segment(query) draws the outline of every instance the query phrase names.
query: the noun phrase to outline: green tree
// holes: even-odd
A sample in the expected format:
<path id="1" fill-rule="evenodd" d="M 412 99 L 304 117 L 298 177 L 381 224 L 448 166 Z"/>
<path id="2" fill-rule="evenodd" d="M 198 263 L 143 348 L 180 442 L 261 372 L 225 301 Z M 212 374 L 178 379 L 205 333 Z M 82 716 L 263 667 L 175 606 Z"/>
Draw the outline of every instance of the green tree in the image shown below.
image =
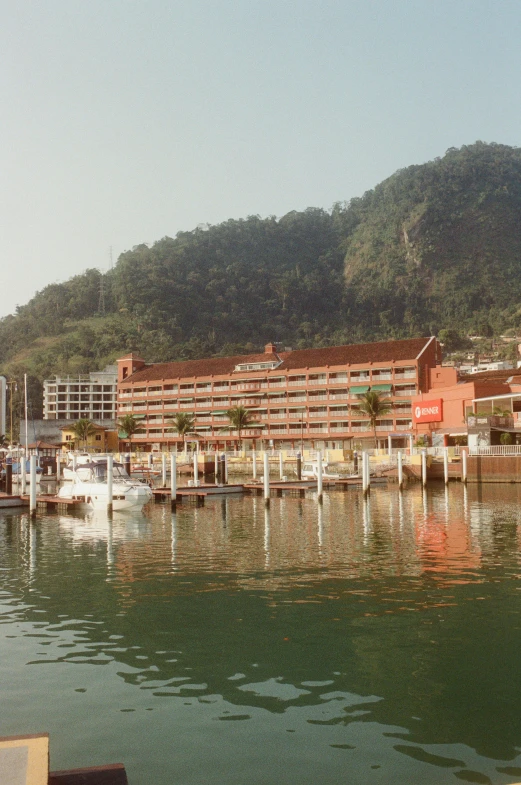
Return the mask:
<path id="1" fill-rule="evenodd" d="M 183 452 L 186 448 L 186 435 L 194 429 L 195 419 L 195 414 L 192 414 L 184 412 L 179 412 L 166 422 L 170 427 L 173 430 L 183 439 Z"/>
<path id="2" fill-rule="evenodd" d="M 500 443 L 503 445 L 512 445 L 513 443 L 513 437 L 511 433 L 505 432 L 500 435 Z"/>
<path id="3" fill-rule="evenodd" d="M 130 443 L 130 448 L 132 451 L 132 438 L 135 433 L 139 427 L 139 422 L 134 415 L 126 414 L 118 419 L 118 428 L 119 432 L 125 434 L 126 438 L 128 438 Z"/>
<path id="4" fill-rule="evenodd" d="M 244 406 L 237 406 L 229 409 L 226 413 L 233 430 L 237 430 L 239 439 L 239 449 L 241 449 L 242 441 L 242 432 L 248 428 L 256 426 L 258 423 L 251 419 L 251 414 Z M 229 430 L 229 427 L 222 429 L 223 430 Z"/>
<path id="5" fill-rule="evenodd" d="M 7 447 L 8 443 L 8 441 L 5 435 L 1 434 L 0 435 L 0 447 Z"/>
<path id="6" fill-rule="evenodd" d="M 88 437 L 94 434 L 96 430 L 94 425 L 89 419 L 85 418 L 79 418 L 75 423 L 73 427 L 73 431 L 75 438 L 78 442 L 83 442 L 85 449 L 87 445 Z"/>
<path id="7" fill-rule="evenodd" d="M 376 426 L 377 420 L 392 411 L 392 402 L 389 398 L 384 398 L 380 392 L 376 391 L 368 391 L 362 396 L 358 405 L 359 410 L 368 416 L 374 436 L 375 444 L 375 448 L 377 447 Z"/>

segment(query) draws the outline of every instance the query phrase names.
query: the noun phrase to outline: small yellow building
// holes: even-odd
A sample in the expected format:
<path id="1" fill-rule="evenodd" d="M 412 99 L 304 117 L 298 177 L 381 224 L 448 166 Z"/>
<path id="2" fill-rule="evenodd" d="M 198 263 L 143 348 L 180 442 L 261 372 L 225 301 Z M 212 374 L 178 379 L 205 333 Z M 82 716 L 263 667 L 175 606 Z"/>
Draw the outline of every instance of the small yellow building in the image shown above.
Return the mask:
<path id="1" fill-rule="evenodd" d="M 88 436 L 86 440 L 80 439 L 75 435 L 73 422 L 69 425 L 61 428 L 62 436 L 62 450 L 66 452 L 70 450 L 77 449 L 100 453 L 113 452 L 117 452 L 119 444 L 117 430 L 110 430 L 99 425 L 91 423 L 92 431 Z"/>

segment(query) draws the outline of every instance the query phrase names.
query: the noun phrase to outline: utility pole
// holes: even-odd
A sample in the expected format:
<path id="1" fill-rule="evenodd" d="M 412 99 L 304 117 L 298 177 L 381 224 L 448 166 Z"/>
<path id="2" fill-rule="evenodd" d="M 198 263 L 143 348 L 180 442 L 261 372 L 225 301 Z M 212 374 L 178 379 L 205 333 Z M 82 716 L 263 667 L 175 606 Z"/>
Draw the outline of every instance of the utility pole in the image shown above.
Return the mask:
<path id="1" fill-rule="evenodd" d="M 102 272 L 100 270 L 99 300 L 98 311 L 101 315 L 105 315 L 105 304 L 104 281 L 104 277 Z"/>

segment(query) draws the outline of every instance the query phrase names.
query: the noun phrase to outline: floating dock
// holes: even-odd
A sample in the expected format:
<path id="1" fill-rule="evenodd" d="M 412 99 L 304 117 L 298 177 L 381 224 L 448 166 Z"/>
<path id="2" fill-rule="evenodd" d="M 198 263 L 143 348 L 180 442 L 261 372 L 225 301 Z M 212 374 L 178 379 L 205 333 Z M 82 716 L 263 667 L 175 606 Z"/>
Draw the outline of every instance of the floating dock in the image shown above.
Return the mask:
<path id="1" fill-rule="evenodd" d="M 0 492 L 0 508 L 9 508 L 24 507 L 29 505 L 29 501 L 28 497 L 24 497 L 17 495 L 12 495 Z"/>

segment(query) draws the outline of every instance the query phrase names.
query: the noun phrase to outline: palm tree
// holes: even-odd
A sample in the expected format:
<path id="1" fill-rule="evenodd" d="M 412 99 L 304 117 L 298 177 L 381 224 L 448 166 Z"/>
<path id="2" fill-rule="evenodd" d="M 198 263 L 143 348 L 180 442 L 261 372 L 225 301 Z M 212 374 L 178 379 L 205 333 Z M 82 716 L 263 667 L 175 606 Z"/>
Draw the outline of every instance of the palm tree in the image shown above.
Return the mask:
<path id="1" fill-rule="evenodd" d="M 73 432 L 75 437 L 75 441 L 83 442 L 85 449 L 87 445 L 88 437 L 95 433 L 96 429 L 92 422 L 86 418 L 79 418 L 75 423 L 73 427 Z"/>
<path id="2" fill-rule="evenodd" d="M 241 449 L 241 437 L 242 431 L 248 428 L 256 426 L 258 423 L 251 419 L 251 414 L 244 406 L 237 406 L 229 409 L 226 413 L 233 430 L 237 430 L 239 438 L 239 449 Z M 224 430 L 229 430 L 229 427 L 221 429 Z"/>
<path id="3" fill-rule="evenodd" d="M 138 429 L 140 424 L 133 414 L 126 414 L 118 419 L 118 429 L 120 433 L 124 434 L 124 438 L 128 438 L 130 445 L 130 449 L 132 452 L 132 438 L 134 434 Z"/>
<path id="4" fill-rule="evenodd" d="M 195 414 L 191 414 L 186 412 L 179 412 L 166 422 L 183 440 L 183 452 L 186 452 L 186 435 L 194 429 L 195 419 Z"/>
<path id="5" fill-rule="evenodd" d="M 383 398 L 381 393 L 377 391 L 369 391 L 360 397 L 360 402 L 358 406 L 359 410 L 369 417 L 370 424 L 374 434 L 375 448 L 377 447 L 376 427 L 376 423 L 378 419 L 392 411 L 392 403 L 391 399 Z"/>

